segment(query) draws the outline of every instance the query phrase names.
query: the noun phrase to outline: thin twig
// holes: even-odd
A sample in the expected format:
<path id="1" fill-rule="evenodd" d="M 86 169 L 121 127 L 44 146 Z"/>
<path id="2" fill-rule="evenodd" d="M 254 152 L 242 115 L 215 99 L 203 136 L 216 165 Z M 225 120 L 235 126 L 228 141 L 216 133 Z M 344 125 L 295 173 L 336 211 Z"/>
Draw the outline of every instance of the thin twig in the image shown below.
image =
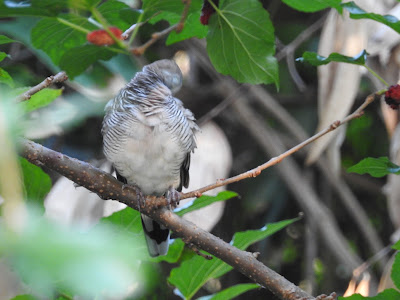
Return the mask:
<path id="1" fill-rule="evenodd" d="M 188 14 L 191 2 L 191 0 L 182 0 L 185 5 L 179 22 L 167 28 L 162 31 L 153 33 L 150 40 L 149 40 L 144 44 L 138 47 L 131 49 L 131 52 L 135 55 L 139 56 L 143 54 L 147 49 L 149 47 L 155 43 L 158 40 L 169 33 L 174 30 L 178 33 L 182 31 L 184 27 L 184 24 Z M 136 28 L 134 27 L 131 31 L 132 31 Z M 125 33 L 124 31 L 123 36 Z"/>
<path id="2" fill-rule="evenodd" d="M 358 109 L 348 116 L 341 121 L 336 121 L 332 123 L 329 127 L 323 130 L 299 144 L 278 156 L 272 158 L 265 163 L 257 167 L 245 172 L 227 179 L 222 180 L 218 180 L 214 183 L 198 189 L 181 195 L 181 199 L 184 199 L 198 196 L 207 191 L 239 181 L 247 178 L 254 177 L 258 176 L 264 170 L 270 167 L 279 163 L 284 159 L 289 156 L 303 148 L 316 140 L 330 132 L 333 131 L 342 125 L 350 121 L 363 115 L 363 110 L 371 103 L 377 98 L 381 96 L 383 92 L 381 91 L 376 93 L 369 95 L 364 102 Z"/>
<path id="3" fill-rule="evenodd" d="M 347 210 L 358 227 L 369 245 L 373 253 L 377 252 L 384 247 L 381 239 L 372 225 L 364 209 L 356 198 L 346 182 L 334 175 L 323 157 L 316 162 L 316 165 L 322 172 L 330 184 L 335 190 L 343 205 Z M 259 86 L 251 86 L 249 89 L 249 96 L 254 98 L 270 114 L 283 125 L 290 134 L 295 138 L 294 142 L 299 142 L 308 138 L 307 134 L 299 123 L 281 106 L 279 102 L 270 95 L 266 90 Z M 385 259 L 379 262 L 379 266 L 383 269 L 386 263 Z"/>
<path id="4" fill-rule="evenodd" d="M 297 70 L 296 67 L 295 63 L 294 54 L 295 53 L 291 52 L 287 54 L 286 59 L 287 64 L 289 72 L 295 84 L 299 90 L 299 91 L 303 93 L 306 91 L 307 87 Z"/>
<path id="5" fill-rule="evenodd" d="M 176 28 L 176 32 L 179 33 L 183 30 L 184 26 L 184 24 L 188 15 L 189 9 L 191 4 L 191 0 L 182 0 L 182 1 L 184 4 L 184 9 L 181 16 L 180 20 L 178 24 L 178 27 Z"/>
<path id="6" fill-rule="evenodd" d="M 31 88 L 27 91 L 21 95 L 17 96 L 16 101 L 19 102 L 25 101 L 30 99 L 32 95 L 33 95 L 41 90 L 50 86 L 51 84 L 65 81 L 69 78 L 68 77 L 64 71 L 62 71 L 54 75 L 48 77 L 43 81 L 39 84 Z"/>
<path id="7" fill-rule="evenodd" d="M 166 35 L 177 28 L 178 28 L 179 24 L 180 23 L 176 24 L 175 24 L 167 28 L 160 32 L 153 33 L 151 39 L 149 40 L 144 44 L 138 47 L 131 49 L 131 51 L 133 54 L 138 56 L 143 55 L 143 54 L 147 49 L 149 47 L 154 44 L 157 40 Z"/>

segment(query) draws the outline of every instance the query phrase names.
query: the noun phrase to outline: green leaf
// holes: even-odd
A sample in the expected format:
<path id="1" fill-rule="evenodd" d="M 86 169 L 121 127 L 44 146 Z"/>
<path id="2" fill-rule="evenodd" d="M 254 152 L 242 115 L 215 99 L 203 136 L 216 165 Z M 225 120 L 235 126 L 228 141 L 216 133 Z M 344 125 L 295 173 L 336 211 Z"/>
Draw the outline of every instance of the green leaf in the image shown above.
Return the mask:
<path id="1" fill-rule="evenodd" d="M 68 2 L 70 7 L 85 10 L 89 10 L 94 7 L 98 5 L 101 1 L 102 0 L 69 0 Z"/>
<path id="2" fill-rule="evenodd" d="M 60 60 L 59 65 L 61 69 L 65 70 L 69 77 L 72 79 L 77 76 L 84 72 L 88 67 L 98 60 L 109 60 L 118 53 L 112 51 L 110 47 L 99 46 L 95 45 L 89 45 L 89 44 L 70 49 L 66 51 Z"/>
<path id="3" fill-rule="evenodd" d="M 205 296 L 197 298 L 197 300 L 223 300 L 232 299 L 250 290 L 256 289 L 261 287 L 257 284 L 248 283 L 246 284 L 238 284 L 230 287 L 215 294 L 207 296 Z"/>
<path id="4" fill-rule="evenodd" d="M 39 299 L 31 295 L 19 295 L 15 297 L 9 300 L 35 300 Z"/>
<path id="5" fill-rule="evenodd" d="M 368 54 L 365 49 L 360 52 L 360 53 L 353 57 L 342 55 L 338 53 L 331 53 L 328 57 L 324 57 L 317 54 L 318 53 L 311 52 L 307 52 L 309 51 L 304 52 L 302 57 L 296 59 L 296 61 L 305 62 L 307 62 L 314 66 L 318 66 L 327 64 L 331 62 L 342 62 L 352 64 L 361 65 L 365 65 L 365 62 Z"/>
<path id="6" fill-rule="evenodd" d="M 134 245 L 136 253 L 140 253 L 140 257 L 137 259 L 150 259 L 148 252 L 146 243 L 142 227 L 141 218 L 139 212 L 127 206 L 125 209 L 118 211 L 107 217 L 102 218 L 97 226 L 101 228 L 105 226 L 109 227 L 113 226 L 113 234 L 116 236 L 122 236 L 128 234 L 135 241 Z"/>
<path id="7" fill-rule="evenodd" d="M 260 241 L 293 223 L 301 219 L 301 217 L 297 217 L 297 218 L 285 220 L 279 222 L 268 224 L 264 227 L 258 230 L 250 230 L 242 232 L 238 232 L 234 234 L 232 241 L 233 245 L 239 249 L 244 250 L 249 246 L 254 243 Z M 220 277 L 227 272 L 233 268 L 225 263 L 224 266 L 216 273 L 216 277 Z"/>
<path id="8" fill-rule="evenodd" d="M 208 27 L 201 24 L 199 20 L 200 20 L 201 9 L 203 1 L 199 0 L 193 0 L 190 5 L 188 15 L 185 21 L 183 30 L 179 33 L 172 31 L 168 36 L 166 43 L 168 45 L 187 39 L 194 37 L 196 37 L 200 39 L 206 37 L 208 31 Z M 156 15 L 150 20 L 151 25 L 161 20 L 165 20 L 171 25 L 176 24 L 180 21 L 181 17 L 184 7 L 183 5 L 175 6 L 165 6 L 165 3 L 160 2 L 158 3 L 152 3 L 151 12 Z M 149 4 L 144 8 L 149 7 Z"/>
<path id="9" fill-rule="evenodd" d="M 366 297 L 362 296 L 359 294 L 353 294 L 352 296 L 346 297 L 340 297 L 337 299 L 342 300 L 389 300 L 396 300 L 400 299 L 400 293 L 397 291 L 393 289 L 387 289 L 377 295 L 372 297 Z"/>
<path id="10" fill-rule="evenodd" d="M 166 43 L 168 45 L 184 40 L 194 37 L 201 39 L 206 37 L 206 36 L 208 32 L 208 27 L 203 25 L 199 22 L 200 14 L 200 9 L 199 11 L 195 13 L 189 14 L 185 22 L 185 24 L 183 29 L 179 34 L 174 31 L 171 32 L 168 37 Z"/>
<path id="11" fill-rule="evenodd" d="M 132 24 L 136 23 L 139 13 L 136 11 L 132 10 L 129 6 L 122 2 L 113 0 L 102 3 L 98 8 L 98 10 L 102 16 L 106 19 L 109 25 L 117 27 L 123 31 L 129 28 Z M 128 13 L 130 17 L 128 19 Z M 122 19 L 122 15 L 124 16 Z"/>
<path id="12" fill-rule="evenodd" d="M 70 1 L 60 0 L 36 0 L 26 1 L 17 5 L 14 4 L 15 1 L 10 1 L 0 0 L 0 17 L 30 16 L 55 16 L 63 10 L 67 9 Z"/>
<path id="13" fill-rule="evenodd" d="M 159 256 L 154 258 L 151 258 L 151 261 L 158 262 L 165 261 L 169 263 L 177 263 L 182 254 L 182 252 L 185 246 L 185 243 L 180 239 L 175 239 L 172 244 L 169 245 L 168 254 L 163 256 Z"/>
<path id="14" fill-rule="evenodd" d="M 374 177 L 382 177 L 389 174 L 400 174 L 400 167 L 392 162 L 386 157 L 381 157 L 379 158 L 366 158 L 361 161 L 357 164 L 349 168 L 348 168 L 347 172 L 351 172 L 359 174 L 368 174 Z"/>
<path id="15" fill-rule="evenodd" d="M 54 89 L 46 88 L 32 95 L 30 99 L 22 102 L 21 101 L 20 105 L 25 111 L 26 112 L 30 112 L 46 106 L 50 104 L 52 102 L 58 97 L 62 94 L 62 89 Z"/>
<path id="16" fill-rule="evenodd" d="M 125 209 L 115 212 L 109 216 L 105 217 L 100 220 L 99 224 L 109 225 L 111 224 L 120 229 L 124 231 L 129 233 L 134 234 L 142 233 L 142 227 L 141 220 L 139 212 L 127 206 Z"/>
<path id="17" fill-rule="evenodd" d="M 5 52 L 0 52 L 0 63 L 3 59 L 4 61 L 4 58 L 8 56 Z"/>
<path id="18" fill-rule="evenodd" d="M 171 0 L 143 0 L 142 11 L 143 9 L 143 19 L 145 20 L 155 15 L 165 11 L 174 13 L 177 15 L 181 15 L 183 11 L 184 6 L 182 2 L 181 1 Z"/>
<path id="19" fill-rule="evenodd" d="M 206 282 L 212 278 L 217 278 L 223 275 L 232 269 L 232 267 L 221 260 L 213 256 L 212 260 L 206 260 L 202 257 L 198 256 L 194 256 L 193 258 L 185 261 L 178 267 L 173 269 L 168 279 L 171 284 L 175 286 L 184 297 L 189 299 L 193 297 L 196 293 Z M 243 250 L 245 249 L 251 244 L 261 240 L 290 224 L 298 220 L 300 218 L 294 218 L 296 219 L 287 220 L 275 223 L 269 224 L 259 230 L 251 230 L 234 234 L 233 245 Z M 187 274 L 192 274 L 191 276 L 187 276 Z"/>
<path id="20" fill-rule="evenodd" d="M 107 231 L 106 228 L 98 228 L 85 233 L 63 227 L 50 222 L 45 219 L 32 216 L 26 219 L 26 227 L 22 232 L 16 233 L 5 230 L 4 226 L 0 228 L 0 252 L 7 258 L 7 262 L 19 276 L 32 290 L 35 295 L 42 296 L 39 298 L 53 299 L 52 294 L 55 289 L 66 289 L 87 299 L 101 298 L 105 295 L 123 296 L 132 284 L 141 284 L 145 279 L 145 273 L 139 272 L 139 265 L 138 256 L 135 250 L 135 242 L 129 234 L 115 236 L 111 230 Z"/>
<path id="21" fill-rule="evenodd" d="M 399 288 L 400 286 L 400 253 L 398 252 L 395 257 L 395 259 L 392 268 L 391 274 L 391 278 L 396 287 Z"/>
<path id="22" fill-rule="evenodd" d="M 400 250 L 400 240 L 396 242 L 392 247 L 393 249 Z"/>
<path id="23" fill-rule="evenodd" d="M 238 248 L 243 250 L 252 244 L 259 241 L 264 239 L 269 236 L 281 230 L 291 224 L 301 219 L 301 217 L 285 220 L 279 222 L 268 224 L 264 227 L 258 230 L 250 230 L 242 232 L 235 233 L 233 237 L 233 245 Z"/>
<path id="24" fill-rule="evenodd" d="M 150 258 L 148 253 L 141 222 L 140 213 L 137 211 L 129 207 L 114 213 L 107 217 L 102 218 L 99 223 L 99 227 L 104 225 L 108 226 L 113 225 L 114 230 L 118 235 L 118 232 L 131 234 L 135 238 L 136 242 L 136 249 L 142 254 L 141 257 L 143 259 L 148 259 L 155 262 L 166 261 L 170 263 L 176 263 L 181 255 L 185 244 L 183 243 L 181 239 L 177 239 L 170 245 L 169 250 L 167 255 L 154 258 Z"/>
<path id="25" fill-rule="evenodd" d="M 258 0 L 250 0 L 246 1 L 236 0 L 226 0 L 220 2 L 220 6 L 215 13 L 210 17 L 209 26 L 209 31 L 207 37 L 207 50 L 212 63 L 217 71 L 225 75 L 230 75 L 238 81 L 242 83 L 261 84 L 275 83 L 277 87 L 279 86 L 278 65 L 274 56 L 275 50 L 275 41 L 274 28 L 270 20 L 268 12 L 264 9 Z"/>
<path id="26" fill-rule="evenodd" d="M 220 192 L 217 196 L 212 196 L 204 195 L 196 199 L 192 202 L 185 206 L 186 207 L 179 208 L 174 211 L 177 215 L 182 216 L 187 213 L 201 208 L 209 205 L 215 202 L 227 200 L 237 196 L 237 193 L 229 191 L 222 191 L 224 192 Z"/>
<path id="27" fill-rule="evenodd" d="M 9 87 L 13 88 L 14 86 L 14 82 L 12 78 L 9 74 L 10 73 L 6 72 L 3 68 L 0 68 L 0 83 L 2 83 L 7 84 Z"/>
<path id="28" fill-rule="evenodd" d="M 28 201 L 36 203 L 38 208 L 40 206 L 42 214 L 44 211 L 44 199 L 50 190 L 52 186 L 52 182 L 48 174 L 47 174 L 39 167 L 30 163 L 25 158 L 20 158 L 20 164 L 22 172 L 25 197 Z"/>
<path id="29" fill-rule="evenodd" d="M 94 25 L 90 23 L 87 19 L 79 16 L 67 14 L 52 18 L 45 18 L 38 22 L 31 32 L 31 38 L 33 46 L 44 51 L 52 60 L 57 65 L 58 65 L 62 56 L 70 49 L 86 43 L 86 35 L 91 31 L 97 29 Z M 73 60 L 71 62 L 73 65 Z"/>
<path id="30" fill-rule="evenodd" d="M 2 35 L 0 35 L 0 45 L 9 43 L 16 42 L 16 41 L 11 39 L 6 36 Z"/>
<path id="31" fill-rule="evenodd" d="M 284 3 L 293 8 L 300 11 L 307 12 L 314 12 L 330 7 L 336 8 L 340 13 L 342 10 L 341 5 L 340 7 L 341 0 L 282 0 Z"/>
<path id="32" fill-rule="evenodd" d="M 400 22 L 395 16 L 389 15 L 382 15 L 374 13 L 368 13 L 358 6 L 353 2 L 353 1 L 341 4 L 341 6 L 349 12 L 352 19 L 370 19 L 381 23 L 386 25 L 394 30 L 399 33 L 400 33 Z"/>

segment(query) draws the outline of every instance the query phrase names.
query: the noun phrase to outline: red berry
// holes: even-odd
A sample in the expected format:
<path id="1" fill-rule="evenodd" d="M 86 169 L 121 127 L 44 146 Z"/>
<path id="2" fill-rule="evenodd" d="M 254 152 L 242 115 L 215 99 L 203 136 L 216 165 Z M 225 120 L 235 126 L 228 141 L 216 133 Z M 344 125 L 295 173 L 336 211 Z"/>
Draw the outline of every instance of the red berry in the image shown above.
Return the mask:
<path id="1" fill-rule="evenodd" d="M 115 42 L 112 38 L 107 32 L 107 31 L 102 29 L 100 30 L 96 30 L 91 32 L 87 34 L 87 41 L 91 43 L 99 46 L 110 45 L 114 44 Z M 115 27 L 110 27 L 109 30 L 119 39 L 121 39 L 122 32 L 119 28 Z"/>
<path id="2" fill-rule="evenodd" d="M 400 85 L 398 84 L 388 87 L 390 88 L 385 92 L 385 100 L 386 104 L 390 106 L 392 109 L 396 110 L 399 108 L 400 102 Z"/>
<path id="3" fill-rule="evenodd" d="M 201 12 L 200 21 L 203 25 L 208 25 L 210 16 L 214 13 L 215 13 L 215 9 L 211 5 L 208 0 L 204 0 Z M 220 0 L 213 0 L 215 5 L 218 7 L 219 1 Z"/>

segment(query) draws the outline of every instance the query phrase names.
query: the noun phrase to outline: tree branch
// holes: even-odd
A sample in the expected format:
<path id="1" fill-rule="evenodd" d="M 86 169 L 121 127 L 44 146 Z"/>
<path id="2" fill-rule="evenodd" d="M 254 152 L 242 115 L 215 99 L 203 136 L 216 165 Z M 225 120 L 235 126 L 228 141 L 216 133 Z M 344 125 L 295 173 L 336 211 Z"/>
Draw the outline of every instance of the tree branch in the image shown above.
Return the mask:
<path id="1" fill-rule="evenodd" d="M 158 209 L 154 209 L 160 205 L 166 205 L 165 198 L 148 196 L 146 199 L 146 205 L 140 208 L 141 213 L 143 213 L 172 230 L 179 236 L 198 247 L 214 255 L 227 263 L 243 274 L 257 283 L 267 288 L 280 298 L 289 300 L 300 299 L 306 300 L 315 298 L 309 295 L 304 291 L 277 273 L 267 267 L 256 259 L 253 254 L 236 248 L 190 222 L 179 217 L 175 214 L 164 207 Z M 112 199 L 117 200 L 137 210 L 138 208 L 138 203 L 135 191 L 132 187 L 126 186 L 110 175 L 86 163 L 47 148 L 28 140 L 22 139 L 20 142 L 20 154 L 32 163 L 41 166 L 45 166 L 63 175 L 78 184 L 97 194 L 103 199 Z"/>
<path id="2" fill-rule="evenodd" d="M 265 163 L 257 167 L 240 174 L 227 179 L 219 179 L 214 183 L 190 192 L 182 194 L 181 199 L 196 197 L 207 191 L 239 181 L 247 178 L 254 177 L 258 176 L 264 170 L 268 168 L 281 162 L 282 160 L 296 152 L 328 133 L 336 129 L 342 125 L 354 119 L 359 117 L 363 114 L 363 110 L 371 103 L 382 95 L 382 91 L 375 93 L 368 96 L 360 107 L 341 121 L 337 121 L 333 122 L 330 126 L 316 134 L 299 144 L 283 153 L 278 156 L 272 158 Z"/>
<path id="3" fill-rule="evenodd" d="M 62 71 L 54 75 L 48 77 L 43 81 L 39 84 L 33 87 L 24 93 L 20 95 L 16 98 L 16 101 L 19 102 L 25 101 L 30 99 L 32 95 L 49 86 L 54 83 L 66 81 L 68 77 L 64 71 Z"/>

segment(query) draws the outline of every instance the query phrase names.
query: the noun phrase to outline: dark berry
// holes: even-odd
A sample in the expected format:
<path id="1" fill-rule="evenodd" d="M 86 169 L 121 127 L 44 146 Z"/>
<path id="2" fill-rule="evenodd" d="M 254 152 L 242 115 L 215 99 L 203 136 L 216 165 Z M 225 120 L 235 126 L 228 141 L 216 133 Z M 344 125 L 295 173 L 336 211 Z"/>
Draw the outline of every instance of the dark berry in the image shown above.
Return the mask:
<path id="1" fill-rule="evenodd" d="M 204 0 L 201 12 L 200 20 L 201 24 L 206 25 L 208 25 L 210 16 L 214 13 L 215 13 L 215 9 L 211 5 L 208 0 Z M 219 1 L 220 0 L 213 0 L 213 2 L 218 8 Z"/>
<path id="2" fill-rule="evenodd" d="M 392 109 L 396 110 L 399 108 L 400 102 L 400 86 L 398 83 L 397 85 L 393 85 L 389 87 L 389 88 L 385 93 L 385 100 L 386 104 L 390 106 Z"/>

